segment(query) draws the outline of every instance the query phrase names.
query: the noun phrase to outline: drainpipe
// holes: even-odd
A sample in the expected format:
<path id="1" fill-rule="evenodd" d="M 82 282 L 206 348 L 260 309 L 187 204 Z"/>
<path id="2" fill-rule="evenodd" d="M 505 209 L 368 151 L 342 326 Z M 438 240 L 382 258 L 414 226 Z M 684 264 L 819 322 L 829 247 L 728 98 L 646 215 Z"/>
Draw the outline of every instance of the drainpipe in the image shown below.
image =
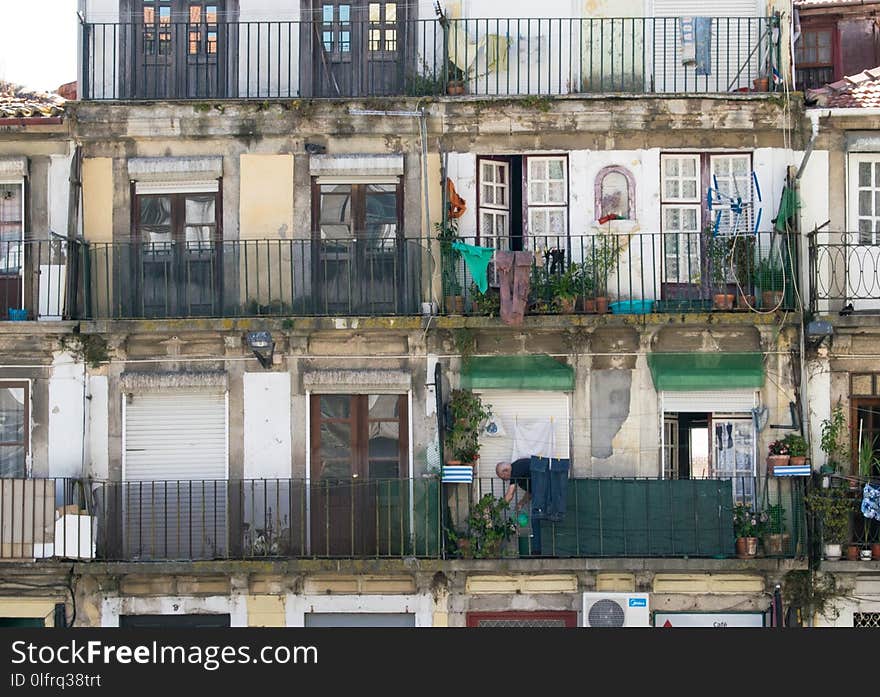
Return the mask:
<path id="1" fill-rule="evenodd" d="M 809 263 L 804 263 L 805 259 L 809 261 L 807 254 L 800 250 L 799 259 L 801 270 L 798 295 L 801 307 L 801 330 L 799 334 L 800 368 L 800 387 L 801 429 L 807 443 L 811 443 L 810 430 L 808 382 L 806 366 L 806 337 L 807 309 L 804 305 L 804 296 L 803 291 L 809 287 L 810 279 L 807 278 L 809 271 Z M 811 134 L 799 167 L 791 183 L 796 200 L 800 201 L 800 182 L 817 140 L 820 128 L 819 120 L 822 113 L 818 110 L 809 110 L 807 114 L 811 122 Z M 800 221 L 800 215 L 795 215 L 795 222 L 798 234 L 798 242 L 802 241 Z"/>

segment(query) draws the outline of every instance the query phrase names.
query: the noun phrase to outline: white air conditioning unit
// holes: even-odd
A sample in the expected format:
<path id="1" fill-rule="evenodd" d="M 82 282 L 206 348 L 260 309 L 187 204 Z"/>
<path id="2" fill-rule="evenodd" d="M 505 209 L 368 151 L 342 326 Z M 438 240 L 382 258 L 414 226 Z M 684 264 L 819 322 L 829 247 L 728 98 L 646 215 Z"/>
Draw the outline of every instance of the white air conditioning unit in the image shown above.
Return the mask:
<path id="1" fill-rule="evenodd" d="M 646 593 L 616 593 L 589 592 L 583 594 L 583 627 L 650 627 L 649 595 Z"/>

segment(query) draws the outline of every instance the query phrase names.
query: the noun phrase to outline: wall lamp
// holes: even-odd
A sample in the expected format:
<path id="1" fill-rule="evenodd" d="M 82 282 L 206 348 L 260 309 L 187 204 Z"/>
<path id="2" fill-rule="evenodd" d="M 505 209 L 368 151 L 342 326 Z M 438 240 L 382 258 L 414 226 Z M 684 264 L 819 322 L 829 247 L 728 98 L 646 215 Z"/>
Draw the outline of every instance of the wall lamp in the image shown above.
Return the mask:
<path id="1" fill-rule="evenodd" d="M 268 368 L 272 365 L 275 343 L 272 339 L 271 333 L 267 331 L 246 332 L 246 342 L 248 347 L 254 354 L 260 364 L 264 369 Z"/>

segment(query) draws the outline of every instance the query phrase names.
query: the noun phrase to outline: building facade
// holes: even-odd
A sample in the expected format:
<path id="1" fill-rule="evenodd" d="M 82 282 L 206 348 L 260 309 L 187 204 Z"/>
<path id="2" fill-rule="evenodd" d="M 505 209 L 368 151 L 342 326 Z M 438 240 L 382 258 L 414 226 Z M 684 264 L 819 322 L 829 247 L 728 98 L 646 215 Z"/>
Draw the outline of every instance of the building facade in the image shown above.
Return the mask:
<path id="1" fill-rule="evenodd" d="M 804 409 L 806 391 L 803 280 L 814 266 L 803 232 L 824 222 L 833 206 L 824 189 L 834 158 L 815 142 L 800 94 L 791 93 L 791 3 L 726 1 L 706 19 L 688 2 L 546 3 L 541 18 L 509 20 L 509 4 L 447 2 L 438 17 L 431 3 L 266 3 L 106 0 L 84 2 L 79 100 L 63 108 L 68 180 L 53 180 L 75 219 L 62 233 L 61 302 L 4 325 L 1 381 L 8 383 L 7 412 L 19 427 L 3 482 L 3 554 L 13 581 L 2 587 L 5 609 L 27 597 L 32 618 L 49 617 L 59 603 L 83 626 L 303 626 L 373 624 L 443 626 L 731 623 L 779 624 L 777 587 L 811 567 L 804 477 L 768 476 L 769 445 L 824 416 Z M 503 546 L 486 549 L 476 539 L 474 509 L 506 492 L 494 464 L 530 455 L 564 466 L 564 510 L 555 521 L 536 519 L 534 506 L 501 515 L 516 522 Z M 478 419 L 479 459 L 463 482 L 450 481 L 450 405 L 461 392 L 478 395 L 490 417 Z M 755 557 L 737 557 L 733 530 L 737 503 L 784 513 L 777 546 L 765 539 Z M 504 257 L 521 261 L 529 286 L 526 316 L 511 320 Z M 22 125 L 0 135 L 9 162 L 34 160 Z M 794 190 L 800 209 L 785 208 Z"/>

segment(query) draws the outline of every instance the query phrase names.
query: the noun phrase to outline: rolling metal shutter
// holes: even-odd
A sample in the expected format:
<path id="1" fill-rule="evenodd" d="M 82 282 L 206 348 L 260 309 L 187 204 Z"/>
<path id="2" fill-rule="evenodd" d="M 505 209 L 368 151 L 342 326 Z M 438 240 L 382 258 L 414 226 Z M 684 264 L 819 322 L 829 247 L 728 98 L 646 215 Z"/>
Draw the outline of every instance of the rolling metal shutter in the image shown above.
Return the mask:
<path id="1" fill-rule="evenodd" d="M 492 416 L 499 421 L 504 433 L 494 436 L 481 435 L 478 477 L 495 478 L 495 466 L 497 462 L 510 460 L 512 451 L 515 428 L 518 420 L 547 420 L 553 417 L 556 449 L 554 457 L 570 457 L 569 438 L 569 394 L 555 391 L 538 391 L 478 390 L 484 405 L 491 405 Z"/>
<path id="2" fill-rule="evenodd" d="M 756 406 L 756 391 L 752 389 L 700 391 L 664 391 L 660 393 L 662 411 L 666 412 L 727 413 L 746 413 Z"/>
<path id="3" fill-rule="evenodd" d="M 224 557 L 227 552 L 227 410 L 225 393 L 174 391 L 160 393 L 133 393 L 124 404 L 123 505 L 126 551 L 132 558 L 189 559 Z"/>

